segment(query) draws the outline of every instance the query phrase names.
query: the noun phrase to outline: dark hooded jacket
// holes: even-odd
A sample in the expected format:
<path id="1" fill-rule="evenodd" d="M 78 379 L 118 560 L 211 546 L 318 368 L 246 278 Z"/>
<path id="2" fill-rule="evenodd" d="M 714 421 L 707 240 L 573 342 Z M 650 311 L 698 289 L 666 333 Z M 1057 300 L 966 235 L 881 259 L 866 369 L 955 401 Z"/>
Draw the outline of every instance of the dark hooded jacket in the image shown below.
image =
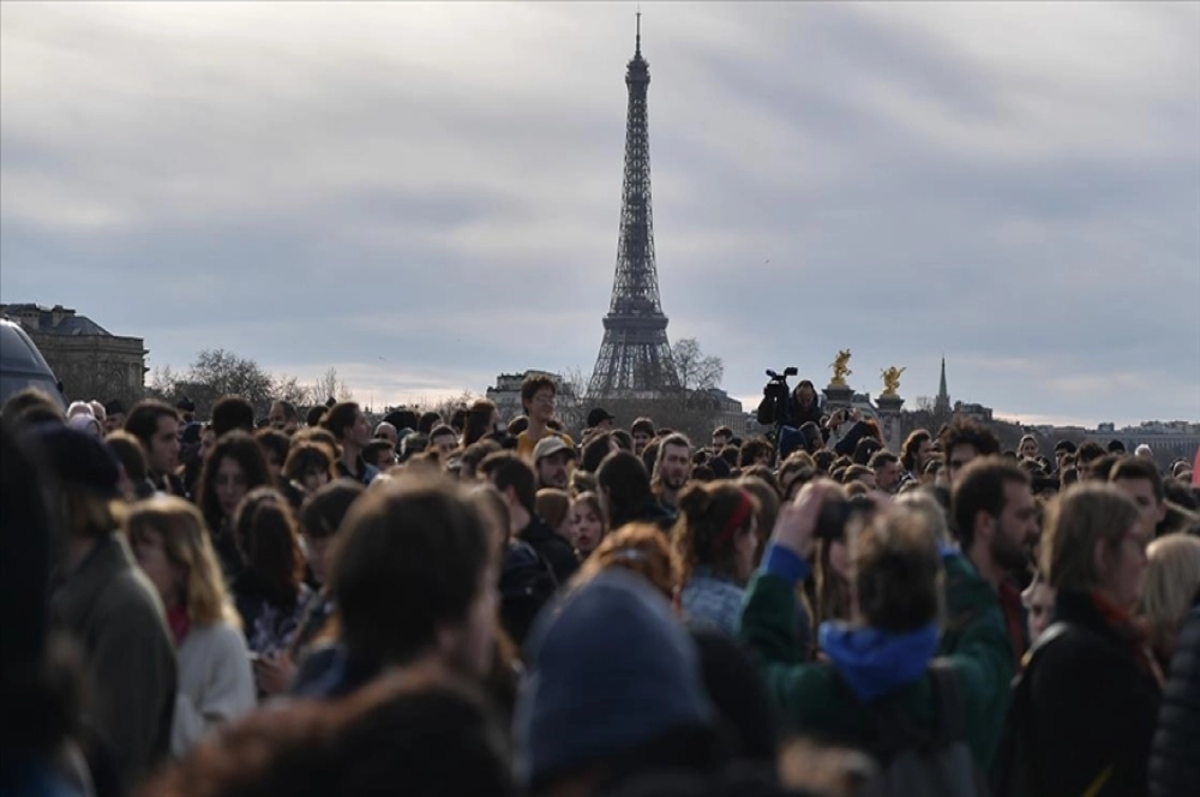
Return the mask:
<path id="1" fill-rule="evenodd" d="M 528 544 L 549 563 L 559 584 L 565 584 L 579 567 L 579 562 L 570 543 L 558 534 L 537 515 L 533 515 L 530 521 L 517 536 Z"/>

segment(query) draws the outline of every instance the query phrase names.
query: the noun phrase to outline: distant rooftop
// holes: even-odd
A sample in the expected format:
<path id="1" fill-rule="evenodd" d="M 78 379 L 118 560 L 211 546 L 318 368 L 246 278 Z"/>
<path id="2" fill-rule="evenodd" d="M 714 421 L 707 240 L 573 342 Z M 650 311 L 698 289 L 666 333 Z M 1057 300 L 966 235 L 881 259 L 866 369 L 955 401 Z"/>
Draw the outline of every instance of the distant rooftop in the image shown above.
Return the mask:
<path id="1" fill-rule="evenodd" d="M 28 330 L 45 334 L 71 336 L 98 336 L 113 337 L 112 333 L 85 316 L 77 315 L 75 310 L 59 305 L 51 307 L 33 303 L 18 303 L 15 304 L 0 305 L 0 315 L 7 316 L 17 321 Z"/>

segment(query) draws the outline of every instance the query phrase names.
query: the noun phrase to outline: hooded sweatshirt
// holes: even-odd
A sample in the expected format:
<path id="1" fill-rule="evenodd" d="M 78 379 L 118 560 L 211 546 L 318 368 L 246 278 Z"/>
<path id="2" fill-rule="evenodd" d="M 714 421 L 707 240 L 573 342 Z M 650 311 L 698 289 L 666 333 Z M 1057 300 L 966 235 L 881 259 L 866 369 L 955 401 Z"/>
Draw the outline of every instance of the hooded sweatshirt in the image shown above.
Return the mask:
<path id="1" fill-rule="evenodd" d="M 764 558 L 763 567 L 749 585 L 738 634 L 760 660 L 767 689 L 795 732 L 820 736 L 852 746 L 868 746 L 871 738 L 871 718 L 866 704 L 885 696 L 897 702 L 921 732 L 935 729 L 935 692 L 927 667 L 937 650 L 937 631 L 930 626 L 905 635 L 886 634 L 872 628 L 825 625 L 821 637 L 833 664 L 806 662 L 800 645 L 801 627 L 809 622 L 795 599 L 794 587 L 807 573 L 809 565 L 792 551 L 772 545 Z M 1003 722 L 1014 666 L 1011 647 L 998 610 L 975 613 L 964 632 L 957 652 L 943 660 L 959 678 L 966 717 L 967 740 L 977 763 L 986 772 L 1000 739 L 992 721 L 996 705 L 1003 705 L 998 715 Z M 951 591 L 946 600 L 952 607 L 960 598 Z"/>

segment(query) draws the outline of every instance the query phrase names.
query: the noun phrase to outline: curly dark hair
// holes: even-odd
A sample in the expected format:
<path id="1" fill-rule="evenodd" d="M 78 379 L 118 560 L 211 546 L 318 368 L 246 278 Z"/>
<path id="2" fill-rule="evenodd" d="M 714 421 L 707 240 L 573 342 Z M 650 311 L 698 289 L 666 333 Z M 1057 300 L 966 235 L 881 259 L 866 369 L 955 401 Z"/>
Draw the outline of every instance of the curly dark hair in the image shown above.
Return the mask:
<path id="1" fill-rule="evenodd" d="M 971 445 L 981 457 L 1000 454 L 1001 447 L 999 441 L 993 433 L 972 419 L 960 416 L 956 418 L 942 429 L 939 435 L 940 446 L 945 456 L 949 457 L 955 447 L 961 445 Z"/>
<path id="2" fill-rule="evenodd" d="M 215 488 L 216 475 L 223 460 L 228 457 L 236 461 L 244 473 L 248 491 L 271 483 L 265 456 L 259 443 L 247 432 L 237 430 L 220 437 L 204 463 L 199 482 L 197 501 L 210 531 L 215 534 L 227 524 Z"/>
<path id="3" fill-rule="evenodd" d="M 718 574 L 732 576 L 734 572 L 736 541 L 739 536 L 750 531 L 760 510 L 758 499 L 741 485 L 726 481 L 692 484 L 680 495 L 680 515 L 672 535 L 673 543 L 686 570 L 685 583 L 695 567 L 702 565 L 710 567 Z M 742 509 L 743 503 L 749 504 L 749 513 Z"/>

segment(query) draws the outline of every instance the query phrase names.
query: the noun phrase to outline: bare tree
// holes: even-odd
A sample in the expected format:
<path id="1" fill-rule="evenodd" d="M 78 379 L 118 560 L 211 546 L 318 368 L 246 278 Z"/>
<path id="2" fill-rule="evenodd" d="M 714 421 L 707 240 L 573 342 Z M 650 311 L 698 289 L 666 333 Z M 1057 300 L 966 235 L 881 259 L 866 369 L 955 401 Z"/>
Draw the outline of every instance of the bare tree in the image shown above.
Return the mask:
<path id="1" fill-rule="evenodd" d="M 558 385 L 555 403 L 555 415 L 573 435 L 577 435 L 584 429 L 587 414 L 590 408 L 588 394 L 589 379 L 584 376 L 581 368 L 575 367 L 564 372 Z"/>
<path id="2" fill-rule="evenodd" d="M 420 412 L 436 411 L 444 422 L 448 423 L 456 410 L 461 409 L 467 409 L 477 397 L 470 390 L 464 390 L 461 394 L 432 402 L 423 402 L 416 407 Z"/>
<path id="3" fill-rule="evenodd" d="M 258 412 L 266 413 L 273 396 L 274 380 L 255 360 L 241 357 L 224 349 L 209 349 L 199 352 L 185 377 L 176 381 L 175 392 L 186 396 L 195 404 L 199 417 L 207 417 L 217 399 L 225 395 L 238 395 L 250 402 Z"/>
<path id="4" fill-rule="evenodd" d="M 164 400 L 171 398 L 175 395 L 176 387 L 182 376 L 172 369 L 170 365 L 157 366 L 152 370 L 150 383 L 146 390 L 147 396 Z"/>
<path id="5" fill-rule="evenodd" d="M 323 403 L 330 398 L 340 401 L 349 401 L 353 399 L 353 393 L 344 380 L 339 379 L 335 366 L 330 366 L 325 372 L 309 389 L 309 398 L 316 403 Z"/>
<path id="6" fill-rule="evenodd" d="M 281 375 L 273 378 L 272 397 L 275 400 L 287 401 L 298 407 L 307 405 L 313 399 L 310 388 L 299 383 L 298 377 L 285 375 Z"/>
<path id="7" fill-rule="evenodd" d="M 703 353 L 696 338 L 685 338 L 676 342 L 672 347 L 672 361 L 680 383 L 680 388 L 684 391 L 704 391 L 720 387 L 724 371 L 723 359 L 717 356 L 708 356 Z"/>

